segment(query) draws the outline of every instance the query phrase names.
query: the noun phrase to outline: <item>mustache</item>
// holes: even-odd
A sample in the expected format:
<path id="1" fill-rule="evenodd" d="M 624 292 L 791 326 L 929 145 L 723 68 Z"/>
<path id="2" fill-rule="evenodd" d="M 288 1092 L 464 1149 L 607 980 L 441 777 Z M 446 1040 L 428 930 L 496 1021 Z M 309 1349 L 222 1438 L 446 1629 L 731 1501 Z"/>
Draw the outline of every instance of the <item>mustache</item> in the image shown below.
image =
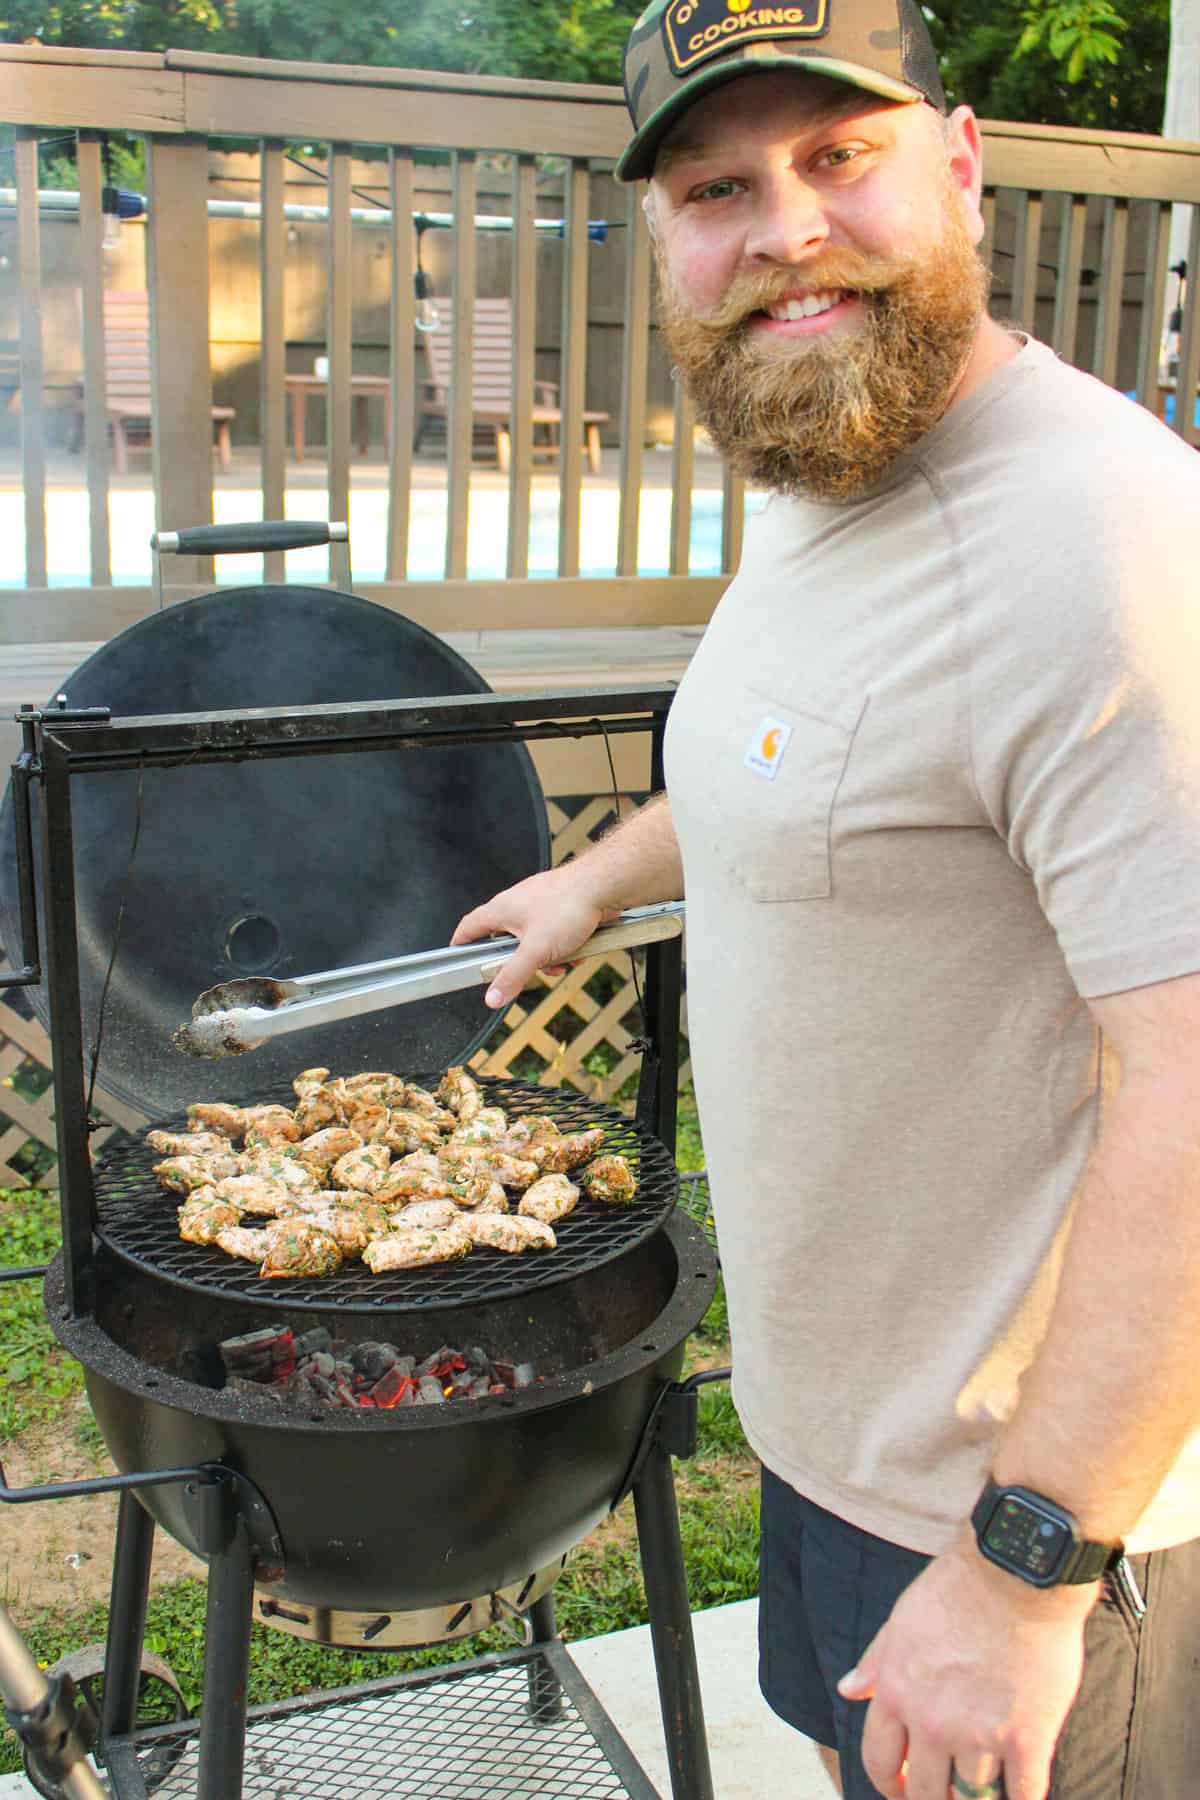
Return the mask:
<path id="1" fill-rule="evenodd" d="M 725 334 L 744 324 L 750 317 L 792 297 L 799 282 L 809 292 L 844 290 L 868 297 L 884 293 L 913 272 L 913 264 L 906 260 L 869 257 L 848 251 L 831 251 L 809 267 L 791 272 L 776 269 L 756 274 L 748 272 L 735 277 L 717 305 L 694 321 L 705 330 Z M 675 298 L 662 268 L 667 302 Z"/>

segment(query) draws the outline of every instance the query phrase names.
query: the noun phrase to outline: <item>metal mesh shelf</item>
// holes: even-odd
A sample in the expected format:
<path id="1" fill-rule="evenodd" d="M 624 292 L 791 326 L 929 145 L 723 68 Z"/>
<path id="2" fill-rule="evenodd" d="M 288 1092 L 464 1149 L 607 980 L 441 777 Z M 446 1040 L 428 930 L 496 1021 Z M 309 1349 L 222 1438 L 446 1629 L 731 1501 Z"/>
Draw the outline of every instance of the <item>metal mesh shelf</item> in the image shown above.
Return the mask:
<path id="1" fill-rule="evenodd" d="M 656 1791 L 561 1644 L 550 1643 L 249 1710 L 242 1800 L 659 1800 Z M 115 1800 L 193 1800 L 197 1792 L 198 1723 L 154 1728 L 109 1744 L 109 1773 Z"/>

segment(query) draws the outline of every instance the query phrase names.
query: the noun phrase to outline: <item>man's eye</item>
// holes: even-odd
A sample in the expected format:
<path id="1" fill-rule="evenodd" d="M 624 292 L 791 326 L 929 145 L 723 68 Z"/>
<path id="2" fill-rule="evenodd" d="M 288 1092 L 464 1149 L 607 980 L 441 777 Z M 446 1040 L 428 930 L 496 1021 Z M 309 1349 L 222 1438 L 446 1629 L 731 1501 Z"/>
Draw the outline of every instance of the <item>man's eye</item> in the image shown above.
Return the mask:
<path id="1" fill-rule="evenodd" d="M 835 147 L 825 152 L 820 160 L 830 167 L 843 167 L 853 162 L 859 158 L 861 152 L 857 147 L 845 145 Z"/>
<path id="2" fill-rule="evenodd" d="M 693 192 L 692 198 L 702 200 L 711 199 L 720 200 L 728 197 L 736 191 L 736 184 L 732 179 L 723 178 L 705 184 Z"/>

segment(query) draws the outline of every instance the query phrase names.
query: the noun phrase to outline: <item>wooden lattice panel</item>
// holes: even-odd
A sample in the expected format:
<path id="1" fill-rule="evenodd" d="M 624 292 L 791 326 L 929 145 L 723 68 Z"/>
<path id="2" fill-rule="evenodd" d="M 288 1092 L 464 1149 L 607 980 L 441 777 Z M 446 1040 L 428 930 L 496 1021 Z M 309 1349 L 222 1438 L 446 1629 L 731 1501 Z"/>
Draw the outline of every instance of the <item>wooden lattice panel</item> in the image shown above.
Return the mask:
<path id="1" fill-rule="evenodd" d="M 640 1054 L 632 1043 L 643 1029 L 633 971 L 634 952 L 618 952 L 574 966 L 559 978 L 540 974 L 537 979 L 544 991 L 531 1005 L 513 1004 L 505 1015 L 500 1039 L 477 1054 L 471 1065 L 484 1073 L 533 1080 L 544 1086 L 571 1084 L 594 1100 L 612 1101 L 639 1071 Z M 641 804 L 644 795 L 619 795 L 619 816 L 614 808 L 614 795 L 547 800 L 554 865 L 568 861 Z M 686 1011 L 682 1026 L 680 1084 L 690 1081 L 691 1072 L 686 1053 Z"/>
<path id="2" fill-rule="evenodd" d="M 473 1059 L 473 1066 L 486 1073 L 534 1080 L 547 1087 L 568 1083 L 598 1102 L 613 1100 L 637 1074 L 641 1056 L 632 1043 L 642 1029 L 633 972 L 633 953 L 620 952 L 573 966 L 560 977 L 538 976 L 542 993 L 531 1001 L 528 993 L 506 1013 L 499 1038 Z M 0 1187 L 55 1186 L 53 1089 L 46 1084 L 51 1062 L 49 1037 L 15 991 L 0 996 Z M 547 804 L 555 866 L 577 854 L 616 822 L 613 795 L 550 799 Z M 91 1136 L 97 1149 L 118 1125 L 135 1129 L 145 1119 L 106 1096 L 102 1107 L 106 1123 Z M 690 1080 L 685 1020 L 681 1045 L 680 1083 Z M 619 795 L 621 818 L 634 810 L 644 796 Z M 45 1088 L 35 1099 L 26 1098 L 19 1088 Z M 31 1175 L 23 1164 L 44 1164 Z"/>

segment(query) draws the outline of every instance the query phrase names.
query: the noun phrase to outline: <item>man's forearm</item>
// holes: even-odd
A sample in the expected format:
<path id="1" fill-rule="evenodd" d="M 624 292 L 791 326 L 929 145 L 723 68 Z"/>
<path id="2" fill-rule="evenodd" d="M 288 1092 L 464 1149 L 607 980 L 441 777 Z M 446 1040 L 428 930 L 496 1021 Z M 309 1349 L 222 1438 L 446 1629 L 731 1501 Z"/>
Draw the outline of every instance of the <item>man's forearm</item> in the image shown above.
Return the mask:
<path id="1" fill-rule="evenodd" d="M 993 1472 L 1000 1482 L 1017 1482 L 1045 1493 L 1074 1512 L 1088 1536 L 1104 1540 L 1126 1537 L 1153 1498 L 1188 1435 L 1200 1424 L 1200 1360 L 1195 1351 L 1200 1309 L 1200 1097 L 1189 1080 L 1166 1081 L 1160 1074 L 1123 1083 L 1081 1186 L 1067 1240 L 1059 1288 L 1045 1341 L 1022 1383 L 1020 1403 L 998 1446 Z"/>
<path id="2" fill-rule="evenodd" d="M 677 899 L 683 896 L 683 870 L 666 794 L 655 796 L 578 858 L 574 866 L 581 880 L 586 878 L 597 902 L 606 911 L 618 912 L 633 906 Z"/>

